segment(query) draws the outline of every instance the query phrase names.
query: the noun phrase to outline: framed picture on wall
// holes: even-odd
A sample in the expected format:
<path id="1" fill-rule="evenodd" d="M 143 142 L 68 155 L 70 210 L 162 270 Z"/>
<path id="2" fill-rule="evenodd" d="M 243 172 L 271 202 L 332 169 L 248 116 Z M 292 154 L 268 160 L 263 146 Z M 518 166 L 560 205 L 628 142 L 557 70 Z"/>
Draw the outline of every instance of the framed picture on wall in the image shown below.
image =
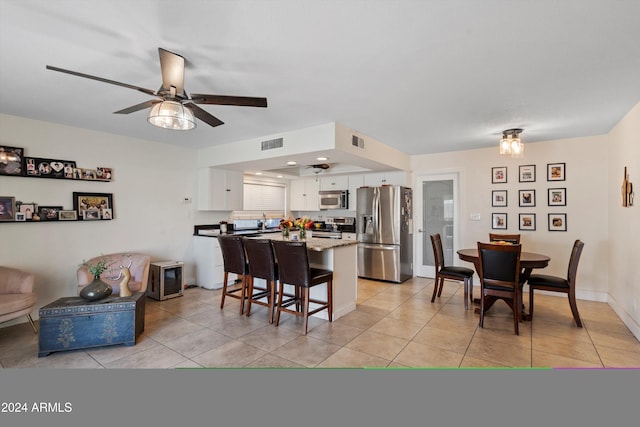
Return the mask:
<path id="1" fill-rule="evenodd" d="M 566 188 L 548 188 L 548 206 L 566 206 Z"/>
<path id="2" fill-rule="evenodd" d="M 565 181 L 565 175 L 566 163 L 551 163 L 547 165 L 547 181 Z"/>
<path id="3" fill-rule="evenodd" d="M 113 195 L 110 193 L 97 193 L 73 192 L 73 207 L 79 219 L 100 219 L 101 213 L 104 209 L 111 209 L 112 214 L 111 216 L 113 219 Z M 94 217 L 94 214 L 90 214 L 88 218 L 85 218 L 84 212 L 89 210 L 98 212 L 97 218 Z"/>
<path id="4" fill-rule="evenodd" d="M 536 166 L 534 165 L 522 165 L 520 166 L 519 167 L 519 182 L 535 182 L 536 180 Z"/>
<path id="5" fill-rule="evenodd" d="M 532 231 L 536 230 L 536 215 L 533 213 L 523 213 L 519 214 L 519 230 L 528 230 Z"/>
<path id="6" fill-rule="evenodd" d="M 536 205 L 535 194 L 535 190 L 519 190 L 519 206 L 522 207 L 532 207 Z"/>
<path id="7" fill-rule="evenodd" d="M 549 231 L 567 231 L 567 215 L 564 213 L 548 213 L 548 227 Z"/>
<path id="8" fill-rule="evenodd" d="M 14 197 L 4 196 L 0 196 L 0 221 L 14 221 L 14 218 L 16 210 L 16 205 Z"/>
<path id="9" fill-rule="evenodd" d="M 496 191 L 492 191 L 492 207 L 506 207 L 507 205 L 507 190 L 494 190 Z"/>
<path id="10" fill-rule="evenodd" d="M 77 212 L 74 210 L 63 210 L 59 211 L 59 220 L 62 221 L 76 221 L 77 219 Z"/>
<path id="11" fill-rule="evenodd" d="M 492 183 L 507 183 L 507 167 L 493 167 L 492 170 Z"/>
<path id="12" fill-rule="evenodd" d="M 507 229 L 507 213 L 493 213 L 492 216 L 492 229 Z"/>
<path id="13" fill-rule="evenodd" d="M 38 206 L 38 213 L 41 220 L 46 221 L 57 221 L 59 218 L 59 212 L 64 208 L 61 206 Z"/>
<path id="14" fill-rule="evenodd" d="M 24 148 L 12 147 L 0 145 L 0 175 L 5 175 L 20 176 L 24 175 Z"/>

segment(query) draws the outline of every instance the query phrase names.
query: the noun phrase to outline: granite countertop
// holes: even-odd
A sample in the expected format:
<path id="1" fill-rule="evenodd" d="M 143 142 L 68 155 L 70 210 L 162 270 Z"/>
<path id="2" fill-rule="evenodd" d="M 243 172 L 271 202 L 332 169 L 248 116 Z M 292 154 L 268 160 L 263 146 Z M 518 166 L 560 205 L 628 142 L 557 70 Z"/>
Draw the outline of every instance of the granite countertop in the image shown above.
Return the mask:
<path id="1" fill-rule="evenodd" d="M 317 238 L 309 237 L 305 239 L 308 250 L 317 251 L 323 251 L 340 247 L 350 246 L 359 244 L 354 240 L 329 239 L 323 238 Z M 283 240 L 281 233 L 275 234 L 276 233 L 268 235 L 262 236 L 252 236 L 258 238 L 267 238 L 271 240 Z"/>

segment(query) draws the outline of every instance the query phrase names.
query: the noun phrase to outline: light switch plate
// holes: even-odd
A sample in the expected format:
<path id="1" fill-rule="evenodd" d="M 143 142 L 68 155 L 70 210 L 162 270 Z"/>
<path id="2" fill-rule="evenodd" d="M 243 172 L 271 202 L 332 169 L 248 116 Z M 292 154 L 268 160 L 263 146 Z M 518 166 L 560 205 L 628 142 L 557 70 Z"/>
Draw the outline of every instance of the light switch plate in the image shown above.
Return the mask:
<path id="1" fill-rule="evenodd" d="M 480 213 L 471 213 L 470 215 L 470 219 L 476 221 L 480 221 L 481 217 Z"/>

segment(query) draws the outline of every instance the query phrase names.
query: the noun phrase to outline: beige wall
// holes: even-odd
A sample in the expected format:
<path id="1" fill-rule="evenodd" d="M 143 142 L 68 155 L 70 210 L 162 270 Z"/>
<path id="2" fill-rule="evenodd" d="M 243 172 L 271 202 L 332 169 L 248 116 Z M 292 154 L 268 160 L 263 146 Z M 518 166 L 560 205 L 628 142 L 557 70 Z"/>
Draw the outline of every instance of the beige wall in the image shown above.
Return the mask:
<path id="1" fill-rule="evenodd" d="M 608 211 L 609 243 L 608 250 L 603 256 L 607 259 L 609 266 L 609 277 L 608 277 L 610 304 L 640 340 L 640 283 L 636 271 L 640 262 L 640 102 L 616 125 L 607 137 L 607 149 L 609 153 L 607 187 L 609 191 L 607 202 Z M 626 165 L 635 191 L 635 206 L 627 208 L 622 207 L 621 190 L 623 171 Z"/>
<path id="2" fill-rule="evenodd" d="M 196 152 L 173 146 L 0 114 L 0 145 L 24 147 L 26 156 L 73 160 L 81 167 L 94 168 L 98 166 L 113 167 L 114 179 L 109 183 L 59 180 L 0 176 L 0 196 L 13 196 L 24 202 L 35 202 L 41 205 L 59 205 L 72 209 L 72 192 L 79 191 L 113 193 L 115 220 L 95 222 L 0 223 L 0 264 L 25 269 L 36 274 L 35 290 L 38 296 L 36 309 L 62 296 L 74 295 L 76 291 L 75 269 L 83 260 L 105 253 L 121 251 L 139 251 L 151 255 L 152 261 L 167 260 L 181 260 L 185 262 L 185 275 L 189 284 L 194 282 L 193 224 L 216 222 L 227 217 L 229 213 L 196 212 Z M 191 205 L 183 202 L 184 197 L 193 197 Z M 37 309 L 31 314 L 37 317 Z"/>

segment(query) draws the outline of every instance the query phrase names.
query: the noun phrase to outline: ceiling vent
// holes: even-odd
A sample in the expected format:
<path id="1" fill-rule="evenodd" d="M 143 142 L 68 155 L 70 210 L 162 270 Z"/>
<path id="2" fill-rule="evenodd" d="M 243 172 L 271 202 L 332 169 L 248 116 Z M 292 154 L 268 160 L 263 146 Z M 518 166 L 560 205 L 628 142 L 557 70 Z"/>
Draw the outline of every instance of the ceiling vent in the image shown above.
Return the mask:
<path id="1" fill-rule="evenodd" d="M 355 135 L 352 135 L 352 145 L 356 147 L 364 149 L 364 139 Z"/>
<path id="2" fill-rule="evenodd" d="M 276 138 L 278 139 L 274 139 L 261 142 L 261 149 L 262 151 L 267 150 L 278 148 L 282 148 L 283 146 L 283 138 Z"/>

